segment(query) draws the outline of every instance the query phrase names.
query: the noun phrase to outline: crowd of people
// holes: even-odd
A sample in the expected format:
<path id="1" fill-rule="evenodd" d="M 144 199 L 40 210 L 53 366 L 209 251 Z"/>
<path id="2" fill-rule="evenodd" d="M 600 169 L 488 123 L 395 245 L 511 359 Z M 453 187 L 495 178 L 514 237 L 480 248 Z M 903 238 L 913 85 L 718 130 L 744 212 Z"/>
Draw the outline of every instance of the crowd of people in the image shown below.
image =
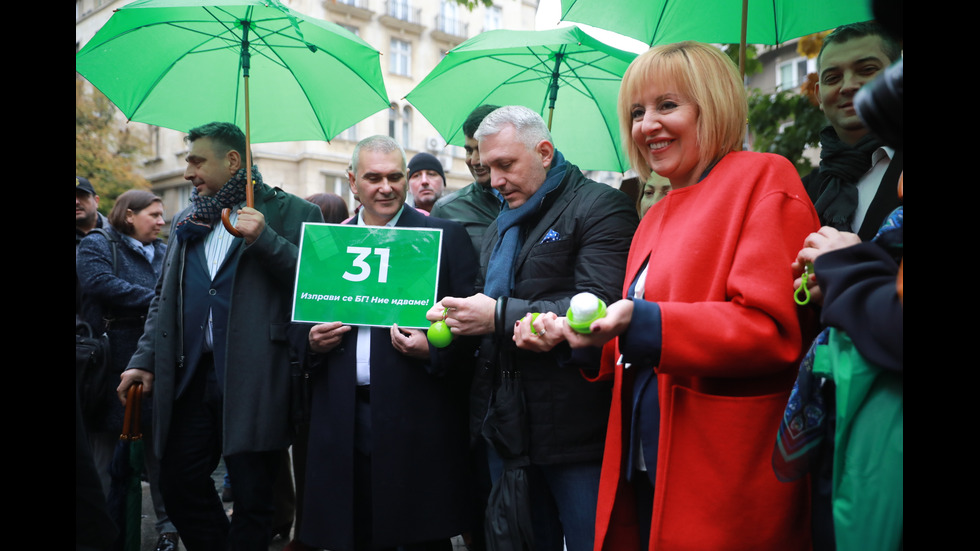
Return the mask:
<path id="1" fill-rule="evenodd" d="M 354 148 L 347 179 L 360 207 L 350 216 L 341 198 L 324 194 L 303 200 L 265 184 L 254 165 L 255 206 L 245 206 L 245 135 L 231 123 L 210 123 L 189 131 L 185 177 L 193 186 L 190 206 L 174 216 L 167 246 L 158 239 L 164 216 L 162 202 L 150 192 L 132 191 L 120 196 L 107 219 L 97 213 L 98 197 L 88 179 L 76 178 L 76 313 L 109 336 L 118 387 L 106 390 L 103 418 L 86 422 L 86 446 L 107 493 L 105 471 L 129 387 L 140 384 L 147 395 L 147 468 L 162 549 L 176 549 L 178 536 L 188 550 L 265 550 L 277 525 L 274 495 L 291 444 L 297 488 L 295 534 L 287 549 L 448 551 L 459 534 L 472 550 L 888 549 L 902 546 L 901 483 L 885 518 L 857 521 L 859 507 L 881 507 L 862 496 L 858 468 L 839 460 L 873 461 L 850 446 L 862 433 L 860 410 L 836 411 L 835 368 L 822 368 L 826 343 L 849 342 L 881 382 L 868 393 L 896 392 L 901 415 L 902 327 L 901 152 L 877 138 L 856 113 L 854 94 L 901 56 L 900 46 L 873 22 L 840 27 L 826 38 L 818 59 L 818 97 L 827 119 L 820 167 L 802 181 L 791 162 L 777 155 L 744 151 L 748 99 L 736 67 L 718 48 L 693 41 L 655 47 L 635 59 L 623 78 L 617 107 L 631 164 L 644 184 L 637 199 L 589 179 L 562 153 L 541 116 L 526 107 L 482 105 L 463 124 L 471 185 L 445 196 L 445 173 L 437 157 L 422 152 L 409 161 L 399 143 L 385 135 L 365 138 Z M 434 347 L 421 329 L 290 322 L 301 226 L 322 221 L 355 225 L 440 229 L 442 237 L 436 299 L 426 318 L 447 324 L 453 338 L 447 347 Z M 592 293 L 608 306 L 585 331 L 567 323 L 566 313 L 578 293 Z M 211 476 L 223 457 L 235 496 L 229 520 Z M 219 221 L 225 207 L 241 237 L 232 236 Z M 805 306 L 793 301 L 801 287 L 814 299 Z M 97 549 L 110 537 L 77 542 Z"/>

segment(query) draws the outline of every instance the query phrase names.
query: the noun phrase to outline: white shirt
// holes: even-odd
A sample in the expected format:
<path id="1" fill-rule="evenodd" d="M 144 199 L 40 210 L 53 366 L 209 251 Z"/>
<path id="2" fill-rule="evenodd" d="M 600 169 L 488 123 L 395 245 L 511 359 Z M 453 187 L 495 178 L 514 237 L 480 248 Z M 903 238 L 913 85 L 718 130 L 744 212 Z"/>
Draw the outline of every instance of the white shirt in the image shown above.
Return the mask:
<path id="1" fill-rule="evenodd" d="M 356 358 L 357 386 L 370 385 L 370 366 L 371 332 L 371 326 L 361 326 L 357 332 Z M 404 204 L 400 209 L 385 225 L 387 227 L 394 227 L 399 219 L 405 207 Z M 358 213 L 357 225 L 368 225 L 364 222 L 363 215 L 363 208 Z"/>
<path id="2" fill-rule="evenodd" d="M 851 229 L 853 233 L 857 233 L 863 224 L 866 214 L 876 194 L 891 160 L 895 153 L 892 148 L 881 146 L 872 153 L 872 167 L 861 178 L 856 185 L 858 193 L 858 202 L 852 222 Z"/>
<path id="3" fill-rule="evenodd" d="M 212 281 L 227 256 L 235 237 L 225 229 L 222 223 L 216 223 L 209 234 L 205 237 L 204 244 L 208 270 Z M 208 327 L 205 337 L 205 349 L 213 352 L 213 316 L 209 310 Z M 244 207 L 244 202 L 231 209 L 229 220 L 233 226 L 237 222 L 238 210 Z"/>

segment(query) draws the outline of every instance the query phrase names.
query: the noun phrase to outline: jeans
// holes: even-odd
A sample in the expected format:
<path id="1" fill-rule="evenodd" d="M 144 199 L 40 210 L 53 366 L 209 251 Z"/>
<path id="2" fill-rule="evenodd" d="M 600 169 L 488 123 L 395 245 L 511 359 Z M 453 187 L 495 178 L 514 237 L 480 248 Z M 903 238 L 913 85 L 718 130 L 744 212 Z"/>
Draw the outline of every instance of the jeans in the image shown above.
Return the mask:
<path id="1" fill-rule="evenodd" d="M 531 501 L 531 511 L 536 551 L 562 551 L 564 547 L 569 551 L 591 551 L 593 547 L 601 465 L 601 461 L 545 465 L 530 465 L 527 472 Z M 490 465 L 491 477 L 495 483 L 503 473 L 503 462 L 492 447 L 488 445 L 488 458 Z"/>

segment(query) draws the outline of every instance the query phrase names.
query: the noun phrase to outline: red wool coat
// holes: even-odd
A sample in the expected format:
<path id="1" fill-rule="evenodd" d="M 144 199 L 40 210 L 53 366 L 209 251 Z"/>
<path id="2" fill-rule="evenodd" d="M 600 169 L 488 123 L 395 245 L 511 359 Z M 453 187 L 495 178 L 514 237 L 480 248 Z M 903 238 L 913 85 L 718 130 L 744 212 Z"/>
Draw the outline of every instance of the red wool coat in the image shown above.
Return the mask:
<path id="1" fill-rule="evenodd" d="M 818 218 L 791 163 L 776 155 L 741 152 L 726 155 L 700 183 L 671 192 L 647 213 L 633 237 L 623 294 L 649 259 L 644 299 L 660 304 L 663 346 L 657 373 L 661 417 L 653 513 L 649 549 L 663 550 L 806 549 L 810 547 L 808 481 L 786 485 L 775 478 L 770 461 L 775 437 L 803 351 L 799 312 L 793 300 L 791 265 L 807 234 L 819 228 Z M 631 388 L 624 387 L 621 367 L 606 361 L 606 374 L 615 378 L 598 503 L 595 550 L 640 549 L 632 489 L 623 472 L 624 450 L 628 450 Z M 613 358 L 613 346 L 608 346 L 607 358 Z"/>

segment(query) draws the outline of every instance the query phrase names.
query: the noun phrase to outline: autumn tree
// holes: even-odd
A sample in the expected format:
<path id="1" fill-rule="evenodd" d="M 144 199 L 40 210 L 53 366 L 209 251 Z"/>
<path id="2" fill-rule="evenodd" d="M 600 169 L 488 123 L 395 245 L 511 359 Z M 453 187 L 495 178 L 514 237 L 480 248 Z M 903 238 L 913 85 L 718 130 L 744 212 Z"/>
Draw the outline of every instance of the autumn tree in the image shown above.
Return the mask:
<path id="1" fill-rule="evenodd" d="M 92 183 L 100 197 L 99 211 L 107 215 L 119 194 L 134 188 L 147 189 L 151 186 L 148 181 L 136 172 L 137 158 L 145 149 L 146 143 L 126 126 L 120 127 L 116 117 L 117 109 L 102 93 L 85 84 L 81 79 L 76 78 L 76 174 L 88 178 Z"/>

